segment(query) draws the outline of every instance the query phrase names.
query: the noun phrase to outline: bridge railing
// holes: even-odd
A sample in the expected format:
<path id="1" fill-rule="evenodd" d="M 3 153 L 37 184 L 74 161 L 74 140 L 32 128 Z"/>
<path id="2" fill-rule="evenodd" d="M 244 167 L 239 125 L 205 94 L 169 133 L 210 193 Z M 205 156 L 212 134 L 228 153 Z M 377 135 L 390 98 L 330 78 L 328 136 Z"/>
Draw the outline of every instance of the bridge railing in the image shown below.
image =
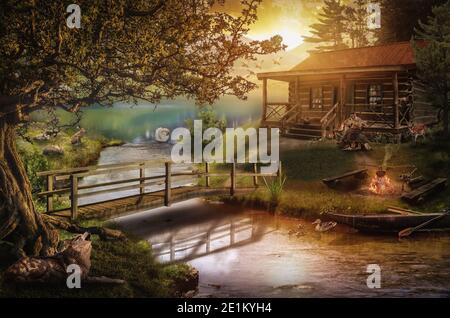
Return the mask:
<path id="1" fill-rule="evenodd" d="M 172 171 L 172 162 L 164 162 L 164 174 L 148 176 L 145 175 L 146 168 L 155 167 L 154 161 L 143 161 L 136 162 L 104 165 L 39 172 L 37 175 L 47 179 L 45 191 L 39 193 L 36 195 L 46 198 L 46 213 L 54 213 L 65 209 L 54 209 L 54 200 L 56 196 L 68 196 L 70 200 L 70 210 L 72 219 L 76 219 L 78 215 L 79 199 L 86 197 L 123 191 L 139 189 L 139 194 L 113 198 L 116 199 L 124 199 L 130 197 L 142 196 L 161 191 L 164 198 L 164 205 L 169 207 L 171 199 L 171 193 L 173 188 L 173 179 L 188 176 L 200 178 L 205 178 L 205 187 L 211 187 L 210 179 L 214 177 L 230 177 L 230 195 L 233 196 L 236 191 L 236 177 L 253 177 L 253 186 L 258 187 L 258 177 L 281 177 L 281 161 L 279 164 L 277 172 L 272 174 L 264 174 L 258 171 L 258 165 L 253 163 L 253 172 L 236 172 L 236 163 L 231 164 L 230 172 L 210 172 L 210 164 L 205 162 L 203 171 L 197 170 Z M 128 172 L 133 171 L 139 172 L 139 177 L 134 177 L 92 184 L 80 184 L 81 180 L 86 177 L 109 174 L 114 174 L 120 172 Z M 146 188 L 156 185 L 164 186 L 163 190 L 152 191 L 146 192 Z M 63 186 L 56 186 L 56 181 L 63 181 Z M 94 203 L 99 204 L 111 201 L 112 199 Z M 107 189 L 99 189 L 97 188 L 108 187 Z M 95 190 L 87 192 L 84 190 Z"/>

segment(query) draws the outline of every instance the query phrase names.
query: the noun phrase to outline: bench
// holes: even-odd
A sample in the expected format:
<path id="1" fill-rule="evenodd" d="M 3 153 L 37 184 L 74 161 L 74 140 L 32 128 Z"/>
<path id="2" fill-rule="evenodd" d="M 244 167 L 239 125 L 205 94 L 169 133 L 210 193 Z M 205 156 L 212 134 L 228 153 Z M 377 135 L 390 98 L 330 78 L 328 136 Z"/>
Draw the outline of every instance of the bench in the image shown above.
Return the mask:
<path id="1" fill-rule="evenodd" d="M 409 203 L 421 203 L 428 196 L 439 191 L 441 191 L 446 187 L 447 183 L 447 178 L 437 178 L 428 183 L 417 188 L 401 196 L 401 198 L 405 201 Z"/>
<path id="2" fill-rule="evenodd" d="M 327 185 L 335 184 L 339 183 L 342 179 L 345 179 L 351 177 L 366 177 L 368 169 L 358 169 L 360 170 L 356 170 L 348 172 L 338 176 L 327 178 L 326 178 L 321 181 Z"/>

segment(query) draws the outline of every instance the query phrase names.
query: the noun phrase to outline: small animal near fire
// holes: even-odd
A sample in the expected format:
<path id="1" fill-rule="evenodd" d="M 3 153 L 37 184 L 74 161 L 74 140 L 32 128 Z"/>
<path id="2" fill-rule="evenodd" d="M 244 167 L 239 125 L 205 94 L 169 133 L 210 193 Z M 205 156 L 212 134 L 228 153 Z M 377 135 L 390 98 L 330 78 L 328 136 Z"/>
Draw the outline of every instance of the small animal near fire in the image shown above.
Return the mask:
<path id="1" fill-rule="evenodd" d="M 75 145 L 77 144 L 81 144 L 82 140 L 82 139 L 85 135 L 86 134 L 86 130 L 83 128 L 82 127 L 79 131 L 74 134 L 71 138 L 71 144 Z"/>
<path id="2" fill-rule="evenodd" d="M 409 131 L 411 135 L 414 139 L 414 143 L 416 143 L 418 138 L 419 137 L 423 137 L 421 138 L 426 139 L 427 128 L 426 125 L 422 124 L 413 124 L 409 126 Z"/>

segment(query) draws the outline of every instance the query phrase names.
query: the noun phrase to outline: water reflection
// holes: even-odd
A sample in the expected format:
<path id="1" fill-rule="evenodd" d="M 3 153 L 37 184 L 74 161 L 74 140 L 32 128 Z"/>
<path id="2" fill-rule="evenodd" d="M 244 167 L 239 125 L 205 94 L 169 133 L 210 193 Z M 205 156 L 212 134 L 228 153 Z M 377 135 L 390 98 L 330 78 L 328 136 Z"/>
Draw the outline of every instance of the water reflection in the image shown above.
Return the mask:
<path id="1" fill-rule="evenodd" d="M 196 198 L 167 208 L 161 208 L 124 217 L 115 220 L 121 227 L 140 237 L 147 239 L 152 245 L 158 258 L 164 262 L 187 261 L 200 271 L 199 297 L 450 297 L 450 236 L 441 234 L 419 235 L 400 241 L 395 236 L 375 236 L 358 234 L 343 226 L 339 226 L 329 233 L 321 234 L 314 231 L 314 226 L 308 221 L 272 216 L 266 213 L 233 206 L 208 203 Z M 381 289 L 369 289 L 366 284 L 368 264 L 378 264 L 382 270 Z M 301 224 L 305 234 L 298 235 L 293 232 Z"/>
<path id="2" fill-rule="evenodd" d="M 161 262 L 187 261 L 214 253 L 219 253 L 224 251 L 229 248 L 234 248 L 243 246 L 254 242 L 261 239 L 263 235 L 273 231 L 255 220 L 257 216 L 253 215 L 249 217 L 232 217 L 228 220 L 223 220 L 223 222 L 212 223 L 210 227 L 205 231 L 188 236 L 180 235 L 171 235 L 163 242 L 152 242 L 155 255 Z"/>

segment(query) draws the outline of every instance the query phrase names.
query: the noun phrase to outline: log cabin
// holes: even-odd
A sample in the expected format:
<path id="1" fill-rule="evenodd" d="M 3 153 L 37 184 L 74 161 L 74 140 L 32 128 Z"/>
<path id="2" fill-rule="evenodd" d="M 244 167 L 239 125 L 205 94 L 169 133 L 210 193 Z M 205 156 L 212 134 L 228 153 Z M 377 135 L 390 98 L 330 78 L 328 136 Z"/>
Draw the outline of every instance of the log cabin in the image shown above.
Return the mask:
<path id="1" fill-rule="evenodd" d="M 259 80 L 262 80 L 263 104 L 261 127 L 279 127 L 284 136 L 303 139 L 312 139 L 326 137 L 332 137 L 346 119 L 353 113 L 367 122 L 366 133 L 370 135 L 377 134 L 386 134 L 398 141 L 407 133 L 410 125 L 421 123 L 428 125 L 437 122 L 437 111 L 426 99 L 424 94 L 426 87 L 417 79 L 414 50 L 410 42 L 399 42 L 385 45 L 341 50 L 318 53 L 311 53 L 309 57 L 288 71 L 267 72 L 257 74 Z M 269 101 L 268 80 L 286 82 L 289 86 L 286 103 Z"/>

